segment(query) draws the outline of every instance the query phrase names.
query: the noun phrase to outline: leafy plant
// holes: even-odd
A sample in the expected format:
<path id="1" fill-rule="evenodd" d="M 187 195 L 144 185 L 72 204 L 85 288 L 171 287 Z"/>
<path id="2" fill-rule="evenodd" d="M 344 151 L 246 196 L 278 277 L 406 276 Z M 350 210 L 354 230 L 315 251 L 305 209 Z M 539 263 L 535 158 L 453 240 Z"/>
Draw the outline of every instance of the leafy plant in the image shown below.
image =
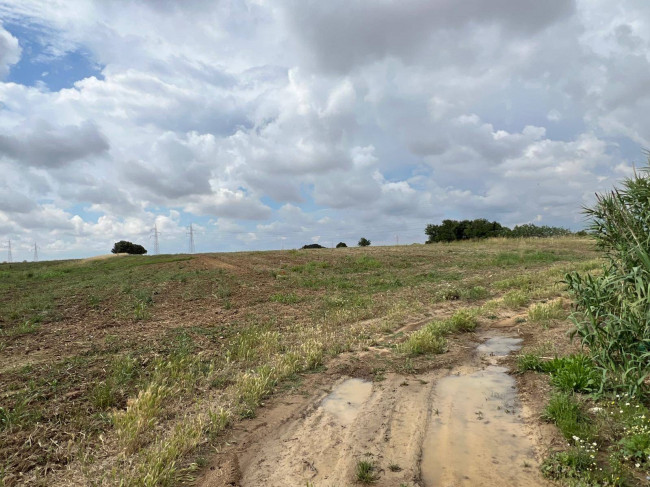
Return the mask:
<path id="1" fill-rule="evenodd" d="M 650 313 L 650 175 L 650 168 L 646 168 L 623 181 L 622 188 L 597 196 L 596 206 L 583 210 L 590 220 L 589 230 L 594 234 L 598 248 L 605 254 L 607 261 L 600 276 L 575 272 L 565 275 L 565 282 L 576 302 L 577 311 L 571 316 L 575 326 L 574 336 L 579 337 L 583 345 L 588 347 L 597 364 L 612 378 L 619 382 L 631 395 L 644 387 L 644 381 L 650 374 L 650 328 L 647 324 Z"/>

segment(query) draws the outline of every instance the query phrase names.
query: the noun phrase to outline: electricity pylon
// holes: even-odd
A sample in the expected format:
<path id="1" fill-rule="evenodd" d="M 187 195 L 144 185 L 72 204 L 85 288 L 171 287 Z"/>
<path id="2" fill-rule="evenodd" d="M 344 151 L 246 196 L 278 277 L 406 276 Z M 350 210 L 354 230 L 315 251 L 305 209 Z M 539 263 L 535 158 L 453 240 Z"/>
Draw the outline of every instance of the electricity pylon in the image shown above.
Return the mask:
<path id="1" fill-rule="evenodd" d="M 194 232 L 192 224 L 189 225 L 189 231 L 186 233 L 189 237 L 189 253 L 194 253 L 195 251 L 194 236 Z"/>

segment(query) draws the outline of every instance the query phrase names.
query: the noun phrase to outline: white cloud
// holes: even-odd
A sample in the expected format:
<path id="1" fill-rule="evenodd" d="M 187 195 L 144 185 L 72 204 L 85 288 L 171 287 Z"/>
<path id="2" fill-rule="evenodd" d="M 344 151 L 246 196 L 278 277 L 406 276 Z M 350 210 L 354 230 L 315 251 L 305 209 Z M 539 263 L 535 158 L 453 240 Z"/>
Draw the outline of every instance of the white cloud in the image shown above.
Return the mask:
<path id="1" fill-rule="evenodd" d="M 87 52 L 102 73 L 79 80 L 70 88 L 52 92 L 48 86 L 58 70 L 52 69 L 31 86 L 0 81 L 0 232 L 24 244 L 37 237 L 57 248 L 69 240 L 75 249 L 104 249 L 106 240 L 120 235 L 145 238 L 155 222 L 181 251 L 187 222 L 200 219 L 207 235 L 236 235 L 225 248 L 259 248 L 358 237 L 362 230 L 371 241 L 390 241 L 397 228 L 421 241 L 425 223 L 444 217 L 485 217 L 511 224 L 533 221 L 580 227 L 580 207 L 626 173 L 642 147 L 650 147 L 650 8 L 644 0 L 625 0 L 622 4 L 599 0 L 508 1 L 392 1 L 313 1 L 145 2 L 0 0 L 5 27 L 0 30 L 0 80 L 26 55 L 10 28 L 18 24 L 43 47 L 40 60 L 55 65 L 68 52 Z"/>

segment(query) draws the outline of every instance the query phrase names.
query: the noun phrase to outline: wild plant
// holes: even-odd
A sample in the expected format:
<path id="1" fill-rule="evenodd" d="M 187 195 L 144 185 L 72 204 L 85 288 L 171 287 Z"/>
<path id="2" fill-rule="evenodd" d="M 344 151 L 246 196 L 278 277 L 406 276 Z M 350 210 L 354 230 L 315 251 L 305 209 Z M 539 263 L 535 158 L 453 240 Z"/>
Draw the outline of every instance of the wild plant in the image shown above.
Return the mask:
<path id="1" fill-rule="evenodd" d="M 575 326 L 574 333 L 589 350 L 598 365 L 606 372 L 613 383 L 633 394 L 642 389 L 646 378 L 650 375 L 650 281 L 650 168 L 646 168 L 623 181 L 623 188 L 598 196 L 594 207 L 585 209 L 585 213 L 590 220 L 589 230 L 594 234 L 597 245 L 605 254 L 606 262 L 601 275 L 581 274 L 575 272 L 565 275 L 565 282 L 576 303 L 577 311 L 571 316 Z"/>

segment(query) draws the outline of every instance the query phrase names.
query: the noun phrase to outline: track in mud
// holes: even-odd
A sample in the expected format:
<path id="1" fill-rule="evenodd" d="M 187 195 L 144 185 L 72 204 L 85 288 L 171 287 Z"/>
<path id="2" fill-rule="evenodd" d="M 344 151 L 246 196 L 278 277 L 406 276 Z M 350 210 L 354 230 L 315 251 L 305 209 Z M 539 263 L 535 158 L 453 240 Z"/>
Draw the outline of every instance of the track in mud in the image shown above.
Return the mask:
<path id="1" fill-rule="evenodd" d="M 237 454 L 238 478 L 206 481 L 202 486 L 239 485 L 244 487 L 261 486 L 297 486 L 312 485 L 316 487 L 354 485 L 356 464 L 361 460 L 374 462 L 379 476 L 374 486 L 418 485 L 423 487 L 470 486 L 547 486 L 539 474 L 534 441 L 523 419 L 514 380 L 500 364 L 500 358 L 521 347 L 521 339 L 493 335 L 475 349 L 470 364 L 448 370 L 435 370 L 415 377 L 391 374 L 382 382 L 372 383 L 354 378 L 342 378 L 329 393 L 313 399 L 244 446 Z"/>

